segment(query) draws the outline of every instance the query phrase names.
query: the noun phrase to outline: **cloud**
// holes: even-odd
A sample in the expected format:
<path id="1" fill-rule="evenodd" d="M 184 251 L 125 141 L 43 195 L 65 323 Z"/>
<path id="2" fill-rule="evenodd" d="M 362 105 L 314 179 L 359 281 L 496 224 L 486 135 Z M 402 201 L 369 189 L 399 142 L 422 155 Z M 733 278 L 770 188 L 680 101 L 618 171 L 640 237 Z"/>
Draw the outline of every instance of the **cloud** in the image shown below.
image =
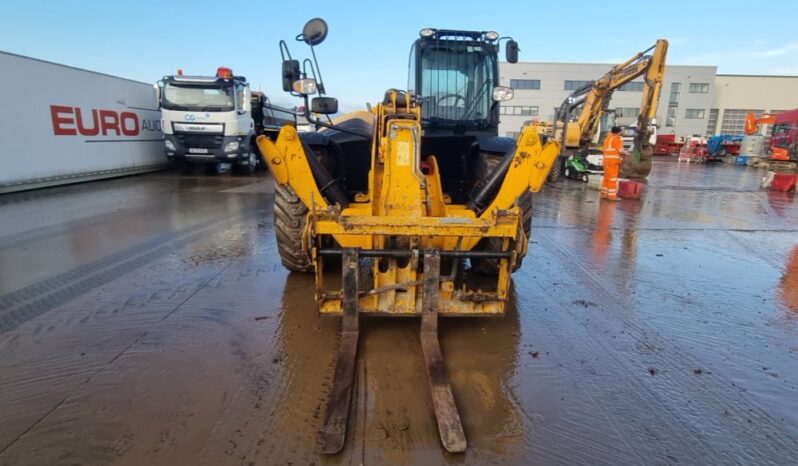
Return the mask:
<path id="1" fill-rule="evenodd" d="M 796 55 L 798 51 L 798 41 L 777 48 L 765 49 L 760 47 L 737 50 L 719 50 L 697 55 L 687 56 L 677 60 L 681 64 L 704 65 L 717 65 L 720 73 L 729 73 L 788 74 L 792 75 L 798 73 L 798 67 L 786 62 L 793 62 L 790 58 Z"/>
<path id="2" fill-rule="evenodd" d="M 793 66 L 780 67 L 776 67 L 768 70 L 769 73 L 779 75 L 794 75 L 792 76 L 798 75 L 798 65 L 791 65 Z"/>
<path id="3" fill-rule="evenodd" d="M 792 43 L 780 48 L 773 49 L 761 51 L 758 55 L 762 57 L 776 57 L 788 54 L 794 51 L 798 50 L 798 42 Z"/>

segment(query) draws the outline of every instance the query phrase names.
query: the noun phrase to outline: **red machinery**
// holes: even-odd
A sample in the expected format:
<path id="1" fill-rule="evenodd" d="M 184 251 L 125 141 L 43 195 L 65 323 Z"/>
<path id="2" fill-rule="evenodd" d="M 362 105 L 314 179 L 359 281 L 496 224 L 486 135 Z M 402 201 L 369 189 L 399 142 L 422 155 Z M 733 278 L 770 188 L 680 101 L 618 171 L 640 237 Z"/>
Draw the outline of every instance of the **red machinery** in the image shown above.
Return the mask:
<path id="1" fill-rule="evenodd" d="M 675 134 L 661 134 L 657 136 L 654 151 L 654 155 L 670 155 L 679 153 L 684 143 L 680 141 L 678 141 Z"/>
<path id="2" fill-rule="evenodd" d="M 798 161 L 798 109 L 795 109 L 777 114 L 765 114 L 758 118 L 752 113 L 747 113 L 745 124 L 745 133 L 751 135 L 759 132 L 759 124 L 769 124 L 773 125 L 773 133 L 768 144 L 769 156 L 770 160 L 783 161 Z"/>
<path id="3" fill-rule="evenodd" d="M 706 161 L 708 153 L 707 144 L 707 140 L 700 138 L 694 137 L 683 144 L 679 151 L 679 161 L 698 162 L 702 162 Z"/>

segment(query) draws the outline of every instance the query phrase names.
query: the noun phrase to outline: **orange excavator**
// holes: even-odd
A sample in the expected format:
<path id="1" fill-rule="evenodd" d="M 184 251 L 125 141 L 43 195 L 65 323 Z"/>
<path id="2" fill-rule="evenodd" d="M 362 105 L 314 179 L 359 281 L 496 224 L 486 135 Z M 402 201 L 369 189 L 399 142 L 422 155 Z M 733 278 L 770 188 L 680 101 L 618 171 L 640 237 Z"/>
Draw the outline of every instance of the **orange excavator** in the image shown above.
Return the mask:
<path id="1" fill-rule="evenodd" d="M 763 124 L 767 124 L 771 125 L 776 123 L 776 115 L 764 113 L 761 117 L 756 117 L 755 113 L 749 112 L 746 114 L 745 126 L 744 130 L 746 135 L 751 135 L 755 134 L 760 130 L 759 126 Z"/>
<path id="2" fill-rule="evenodd" d="M 760 130 L 760 125 L 778 125 L 780 137 L 775 138 L 783 141 L 778 141 L 771 139 L 769 146 L 770 151 L 769 158 L 775 161 L 788 161 L 795 160 L 798 153 L 795 135 L 795 118 L 790 122 L 790 116 L 797 111 L 792 111 L 779 114 L 769 114 L 765 113 L 758 117 L 752 112 L 747 112 L 744 130 L 746 135 L 752 135 L 757 134 Z"/>

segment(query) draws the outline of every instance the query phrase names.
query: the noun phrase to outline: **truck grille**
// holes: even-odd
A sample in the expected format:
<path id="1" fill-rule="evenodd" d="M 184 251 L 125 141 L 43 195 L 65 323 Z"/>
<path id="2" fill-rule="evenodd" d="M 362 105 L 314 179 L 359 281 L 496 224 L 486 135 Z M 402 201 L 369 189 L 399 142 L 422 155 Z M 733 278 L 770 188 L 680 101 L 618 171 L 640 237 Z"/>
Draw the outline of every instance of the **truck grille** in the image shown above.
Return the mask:
<path id="1" fill-rule="evenodd" d="M 223 142 L 223 135 L 200 134 L 180 133 L 175 133 L 175 137 L 179 144 L 185 148 L 197 148 L 216 149 L 220 149 Z"/>

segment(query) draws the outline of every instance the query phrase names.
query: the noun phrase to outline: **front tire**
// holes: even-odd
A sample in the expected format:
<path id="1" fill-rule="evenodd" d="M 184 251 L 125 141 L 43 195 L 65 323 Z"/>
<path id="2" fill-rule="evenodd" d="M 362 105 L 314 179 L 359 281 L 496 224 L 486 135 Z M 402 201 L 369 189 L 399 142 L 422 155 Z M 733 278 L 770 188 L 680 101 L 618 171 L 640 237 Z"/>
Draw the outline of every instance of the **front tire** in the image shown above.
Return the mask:
<path id="1" fill-rule="evenodd" d="M 557 157 L 554 162 L 552 166 L 549 174 L 547 178 L 547 181 L 552 184 L 557 184 L 560 180 L 562 176 L 562 157 Z"/>
<path id="2" fill-rule="evenodd" d="M 257 158 L 256 153 L 252 152 L 247 155 L 247 164 L 240 163 L 235 166 L 237 174 L 242 175 L 254 175 L 257 164 Z"/>
<path id="3" fill-rule="evenodd" d="M 210 162 L 212 163 L 207 163 L 205 166 L 205 171 L 206 175 L 215 176 L 215 175 L 219 175 L 222 171 L 220 162 Z"/>
<path id="4" fill-rule="evenodd" d="M 312 272 L 314 267 L 309 254 L 304 245 L 303 236 L 308 220 L 308 209 L 297 196 L 291 187 L 276 185 L 275 190 L 274 217 L 275 232 L 278 250 L 283 266 L 293 272 Z"/>

